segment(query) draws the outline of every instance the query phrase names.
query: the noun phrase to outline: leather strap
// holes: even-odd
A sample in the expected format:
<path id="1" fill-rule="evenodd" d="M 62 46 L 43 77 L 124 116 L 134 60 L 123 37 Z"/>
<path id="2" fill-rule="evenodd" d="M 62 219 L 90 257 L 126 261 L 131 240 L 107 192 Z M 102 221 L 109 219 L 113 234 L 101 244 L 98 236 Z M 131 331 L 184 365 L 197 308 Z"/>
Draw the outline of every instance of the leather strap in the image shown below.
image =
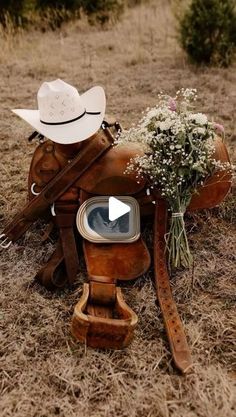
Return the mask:
<path id="1" fill-rule="evenodd" d="M 77 273 L 79 270 L 79 261 L 74 231 L 75 221 L 76 215 L 78 208 L 78 204 L 76 204 L 67 202 L 63 203 L 59 202 L 55 204 L 56 220 L 60 233 L 60 237 L 65 263 L 68 280 L 71 285 L 75 281 Z"/>
<path id="2" fill-rule="evenodd" d="M 3 236 L 13 242 L 17 241 L 26 231 L 34 221 L 36 221 L 42 214 L 46 212 L 50 205 L 66 192 L 76 180 L 78 188 L 80 185 L 80 178 L 85 171 L 103 154 L 112 146 L 114 139 L 108 129 L 103 130 L 105 131 L 99 131 L 94 138 L 90 139 L 79 152 L 79 154 L 52 179 L 45 187 L 40 194 L 30 201 L 23 209 L 20 213 L 15 216 L 2 233 Z"/>
<path id="3" fill-rule="evenodd" d="M 171 290 L 169 278 L 165 257 L 165 237 L 167 224 L 168 214 L 166 202 L 163 200 L 157 200 L 155 212 L 154 233 L 154 260 L 155 280 L 157 296 L 163 316 L 166 330 L 175 365 L 181 372 L 186 373 L 191 369 L 192 363 L 191 354 L 184 331 Z"/>
<path id="4" fill-rule="evenodd" d="M 57 288 L 60 288 L 64 287 L 68 280 L 65 267 L 64 256 L 62 248 L 61 242 L 59 239 L 56 249 L 47 262 L 38 272 L 35 277 L 35 280 L 39 281 L 43 286 L 50 290 Z"/>
<path id="5" fill-rule="evenodd" d="M 87 305 L 87 313 L 94 317 L 102 317 L 105 319 L 113 318 L 115 307 L 116 298 L 116 294 L 117 290 L 115 281 L 112 283 L 109 278 L 104 277 L 104 278 L 98 281 L 94 280 L 89 277 L 89 302 Z"/>

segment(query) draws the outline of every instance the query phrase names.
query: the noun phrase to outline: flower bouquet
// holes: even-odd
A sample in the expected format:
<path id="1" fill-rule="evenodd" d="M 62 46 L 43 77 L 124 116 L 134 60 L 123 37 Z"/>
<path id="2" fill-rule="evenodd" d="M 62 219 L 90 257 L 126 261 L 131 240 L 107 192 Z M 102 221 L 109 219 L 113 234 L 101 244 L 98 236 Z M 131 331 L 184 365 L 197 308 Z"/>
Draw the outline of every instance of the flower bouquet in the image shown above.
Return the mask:
<path id="1" fill-rule="evenodd" d="M 144 154 L 131 159 L 126 172 L 137 171 L 137 179 L 144 177 L 148 179 L 151 188 L 158 189 L 162 197 L 166 199 L 171 213 L 170 229 L 166 236 L 166 249 L 169 268 L 176 268 L 181 266 L 188 267 L 192 265 L 192 257 L 189 247 L 184 220 L 184 214 L 193 194 L 197 192 L 197 188 L 202 185 L 208 176 L 213 174 L 217 170 L 230 169 L 230 164 L 214 160 L 213 156 L 215 149 L 214 141 L 219 134 L 224 137 L 224 126 L 209 121 L 206 115 L 194 112 L 194 103 L 197 98 L 197 91 L 193 89 L 182 89 L 176 93 L 175 99 L 161 93 L 158 97 L 158 104 L 153 108 L 149 109 L 137 126 L 122 132 L 117 143 L 138 142 L 144 147 Z"/>

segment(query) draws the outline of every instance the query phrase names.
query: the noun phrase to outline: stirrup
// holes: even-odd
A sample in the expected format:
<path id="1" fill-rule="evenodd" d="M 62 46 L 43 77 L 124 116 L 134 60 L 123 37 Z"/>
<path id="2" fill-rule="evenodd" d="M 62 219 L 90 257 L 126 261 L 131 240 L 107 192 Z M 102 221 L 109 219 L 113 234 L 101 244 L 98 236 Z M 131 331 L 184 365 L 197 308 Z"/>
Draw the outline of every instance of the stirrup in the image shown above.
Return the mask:
<path id="1" fill-rule="evenodd" d="M 75 307 L 72 319 L 72 334 L 77 340 L 86 344 L 94 348 L 99 348 L 120 349 L 125 347 L 131 342 L 138 319 L 137 315 L 128 306 L 125 302 L 120 289 L 113 284 L 106 284 L 99 282 L 84 283 L 82 297 Z M 108 290 L 106 291 L 107 286 Z"/>

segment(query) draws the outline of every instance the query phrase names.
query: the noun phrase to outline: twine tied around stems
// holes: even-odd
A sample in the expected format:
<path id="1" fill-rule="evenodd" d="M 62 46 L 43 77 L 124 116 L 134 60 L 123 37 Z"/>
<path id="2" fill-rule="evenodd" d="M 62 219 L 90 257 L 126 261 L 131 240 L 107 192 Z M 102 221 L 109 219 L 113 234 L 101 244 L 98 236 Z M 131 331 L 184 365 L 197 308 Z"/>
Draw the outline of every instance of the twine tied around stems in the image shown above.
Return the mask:
<path id="1" fill-rule="evenodd" d="M 182 216 L 184 216 L 184 212 L 174 212 L 176 213 L 172 213 L 172 218 L 184 217 Z"/>
<path id="2" fill-rule="evenodd" d="M 192 258 L 189 247 L 185 226 L 184 217 L 185 210 L 184 208 L 184 204 L 180 204 L 180 212 L 173 212 L 171 216 L 171 222 L 166 242 L 166 247 L 168 251 L 168 265 L 170 270 L 173 268 L 178 268 L 182 266 L 186 267 L 190 267 L 192 263 Z"/>

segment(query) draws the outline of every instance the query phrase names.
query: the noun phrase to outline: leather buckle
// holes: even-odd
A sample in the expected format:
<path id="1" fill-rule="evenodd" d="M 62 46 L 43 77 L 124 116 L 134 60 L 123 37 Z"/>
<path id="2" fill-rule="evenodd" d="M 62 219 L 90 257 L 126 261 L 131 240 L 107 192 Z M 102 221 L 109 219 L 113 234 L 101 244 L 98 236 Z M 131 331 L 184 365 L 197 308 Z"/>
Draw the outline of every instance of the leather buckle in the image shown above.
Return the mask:
<path id="1" fill-rule="evenodd" d="M 132 310 L 125 302 L 120 288 L 116 288 L 114 301 L 112 304 L 106 300 L 102 300 L 98 302 L 97 297 L 98 293 L 96 287 L 96 298 L 91 293 L 91 288 L 89 282 L 83 285 L 83 293 L 78 303 L 76 304 L 72 320 L 72 326 L 71 330 L 74 337 L 79 341 L 85 343 L 89 346 L 96 348 L 101 348 L 120 349 L 125 347 L 131 342 L 138 319 L 137 315 Z M 103 284 L 104 292 L 106 292 L 106 285 L 110 285 L 109 291 L 113 298 L 114 291 L 113 284 Z M 94 302 L 91 302 L 91 295 L 94 300 Z"/>
<path id="2" fill-rule="evenodd" d="M 4 233 L 0 235 L 0 247 L 4 249 L 5 249 L 9 248 L 12 242 L 6 235 L 6 233 L 5 235 Z M 5 240 L 4 238 L 5 236 Z"/>

